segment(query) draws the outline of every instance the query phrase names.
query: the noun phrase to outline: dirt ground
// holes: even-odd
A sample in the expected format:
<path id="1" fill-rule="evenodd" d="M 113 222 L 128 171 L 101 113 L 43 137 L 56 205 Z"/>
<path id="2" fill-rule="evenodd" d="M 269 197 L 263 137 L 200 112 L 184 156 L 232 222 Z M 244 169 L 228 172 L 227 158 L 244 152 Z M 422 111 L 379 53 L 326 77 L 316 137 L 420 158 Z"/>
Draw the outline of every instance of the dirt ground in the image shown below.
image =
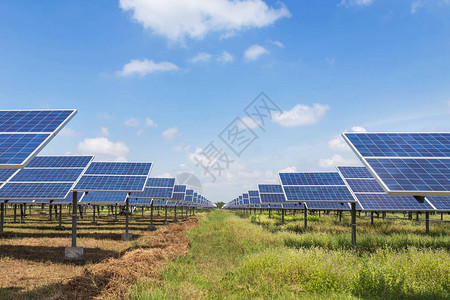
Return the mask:
<path id="1" fill-rule="evenodd" d="M 158 275 L 171 259 L 186 254 L 189 248 L 189 241 L 183 232 L 197 225 L 197 218 L 192 217 L 185 221 L 158 226 L 158 230 L 153 232 L 145 230 L 149 220 L 140 220 L 136 218 L 129 226 L 134 235 L 134 240 L 130 242 L 120 241 L 120 233 L 123 229 L 107 223 L 98 225 L 97 229 L 89 227 L 88 223 L 84 224 L 85 230 L 80 230 L 79 246 L 85 247 L 85 260 L 81 262 L 68 262 L 63 259 L 64 248 L 70 244 L 70 240 L 65 233 L 41 230 L 32 225 L 20 224 L 14 226 L 10 235 L 4 235 L 0 240 L 0 298 L 11 299 L 31 298 L 36 299 L 98 299 L 114 297 L 124 298 L 131 284 L 142 278 L 151 281 L 156 281 Z M 100 236 L 90 236 L 95 234 Z"/>

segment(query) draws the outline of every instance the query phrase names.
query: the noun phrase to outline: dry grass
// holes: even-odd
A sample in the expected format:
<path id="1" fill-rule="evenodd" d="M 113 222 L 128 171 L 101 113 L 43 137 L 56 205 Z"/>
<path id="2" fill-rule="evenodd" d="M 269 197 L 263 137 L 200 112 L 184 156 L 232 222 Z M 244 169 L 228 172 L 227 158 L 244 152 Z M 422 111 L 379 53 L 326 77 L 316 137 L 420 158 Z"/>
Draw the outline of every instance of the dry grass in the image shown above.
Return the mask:
<path id="1" fill-rule="evenodd" d="M 163 216 L 156 217 L 157 232 L 146 231 L 149 221 L 148 212 L 143 220 L 139 213 L 130 222 L 130 230 L 133 234 L 134 241 L 126 242 L 120 241 L 120 235 L 124 230 L 124 217 L 120 217 L 118 222 L 113 222 L 111 217 L 102 216 L 98 221 L 99 225 L 90 225 L 91 219 L 79 220 L 79 233 L 78 245 L 85 247 L 85 260 L 81 262 L 68 262 L 64 260 L 64 248 L 70 245 L 70 232 L 69 219 L 65 218 L 66 231 L 55 231 L 56 221 L 48 221 L 47 216 L 38 214 L 28 217 L 25 224 L 15 224 L 7 223 L 5 228 L 6 234 L 0 238 L 0 268 L 2 272 L 0 279 L 0 299 L 81 299 L 104 298 L 124 298 L 130 284 L 136 283 L 137 279 L 153 281 L 170 259 L 186 253 L 189 247 L 189 241 L 184 235 L 184 231 L 197 225 L 197 219 L 191 218 L 186 221 L 162 226 Z"/>

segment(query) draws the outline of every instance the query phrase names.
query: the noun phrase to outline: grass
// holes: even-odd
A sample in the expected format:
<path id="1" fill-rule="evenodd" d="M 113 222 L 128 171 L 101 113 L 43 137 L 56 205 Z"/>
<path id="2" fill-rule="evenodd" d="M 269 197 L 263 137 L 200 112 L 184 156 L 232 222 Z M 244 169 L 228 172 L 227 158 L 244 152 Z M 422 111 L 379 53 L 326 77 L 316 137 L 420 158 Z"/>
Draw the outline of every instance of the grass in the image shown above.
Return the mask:
<path id="1" fill-rule="evenodd" d="M 278 221 L 261 215 L 254 218 L 241 218 L 230 212 L 214 211 L 201 219 L 199 226 L 187 233 L 191 241 L 191 249 L 187 255 L 176 259 L 168 265 L 159 277 L 159 282 L 150 282 L 143 279 L 129 289 L 129 297 L 133 299 L 294 299 L 302 298 L 325 299 L 448 299 L 450 295 L 450 261 L 448 236 L 450 229 L 448 224 L 431 224 L 432 236 L 426 236 L 411 221 L 383 220 L 391 224 L 371 226 L 370 221 L 358 220 L 358 251 L 349 250 L 350 234 L 348 221 L 344 220 L 342 224 L 331 216 L 313 217 L 307 233 L 299 234 L 294 232 L 297 225 L 280 225 Z"/>

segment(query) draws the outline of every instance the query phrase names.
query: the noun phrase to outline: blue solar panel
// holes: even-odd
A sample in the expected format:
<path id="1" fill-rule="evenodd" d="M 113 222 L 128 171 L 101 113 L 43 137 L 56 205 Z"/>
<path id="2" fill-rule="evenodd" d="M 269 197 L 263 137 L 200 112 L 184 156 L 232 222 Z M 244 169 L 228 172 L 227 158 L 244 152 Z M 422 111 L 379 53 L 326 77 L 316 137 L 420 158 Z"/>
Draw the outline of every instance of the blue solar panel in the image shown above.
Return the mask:
<path id="1" fill-rule="evenodd" d="M 145 183 L 147 179 L 145 176 L 95 176 L 91 175 L 89 176 L 82 176 L 76 185 L 74 190 L 81 191 L 96 191 L 100 192 L 103 191 L 119 191 L 130 192 L 134 191 L 138 192 L 143 190 Z"/>
<path id="2" fill-rule="evenodd" d="M 0 132 L 53 132 L 71 117 L 75 110 L 30 110 L 16 111 L 13 110 L 9 111 L 0 111 Z"/>
<path id="3" fill-rule="evenodd" d="M 84 168 L 90 163 L 94 156 L 38 156 L 32 159 L 27 166 L 29 168 Z"/>
<path id="4" fill-rule="evenodd" d="M 286 186 L 287 185 L 345 185 L 338 173 L 334 172 L 328 172 L 314 173 L 279 173 L 280 178 L 282 185 Z"/>
<path id="5" fill-rule="evenodd" d="M 185 197 L 185 193 L 173 193 L 172 200 L 177 201 L 183 201 Z"/>
<path id="6" fill-rule="evenodd" d="M 99 204 L 99 203 L 108 204 L 122 203 L 125 202 L 128 194 L 125 192 L 89 192 L 81 199 L 80 203 L 90 203 L 90 204 L 94 203 Z"/>
<path id="7" fill-rule="evenodd" d="M 74 183 L 29 183 L 8 183 L 3 186 L 0 190 L 0 198 L 5 200 L 20 199 L 64 199 Z"/>
<path id="8" fill-rule="evenodd" d="M 356 150 L 364 157 L 450 157 L 450 133 L 343 133 L 343 136 L 347 138 Z"/>
<path id="9" fill-rule="evenodd" d="M 8 134 L 0 133 L 0 165 L 6 165 L 3 167 L 7 167 L 7 165 L 21 165 L 25 163 L 38 149 L 43 147 L 46 141 L 51 135 L 49 134 Z"/>
<path id="10" fill-rule="evenodd" d="M 282 203 L 286 202 L 286 200 L 284 194 L 267 194 L 261 193 L 260 196 L 261 203 Z"/>
<path id="11" fill-rule="evenodd" d="M 88 169 L 86 170 L 85 174 L 88 175 L 134 175 L 138 176 L 139 175 L 143 175 L 148 176 L 151 169 L 152 163 L 145 163 L 123 162 L 92 162 Z"/>
<path id="12" fill-rule="evenodd" d="M 185 195 L 185 197 L 184 201 L 187 202 L 193 202 L 193 195 Z"/>
<path id="13" fill-rule="evenodd" d="M 75 182 L 80 176 L 84 169 L 81 168 L 77 169 L 42 169 L 36 168 L 37 169 L 30 168 L 32 169 L 26 168 L 18 171 L 18 172 L 15 176 L 11 178 L 9 182 L 71 182 Z"/>
<path id="14" fill-rule="evenodd" d="M 308 209 L 327 210 L 350 210 L 350 206 L 348 203 L 328 202 L 307 202 L 306 205 Z"/>
<path id="15" fill-rule="evenodd" d="M 4 182 L 8 180 L 17 170 L 15 169 L 0 169 L 0 182 Z"/>
<path id="16" fill-rule="evenodd" d="M 51 203 L 53 204 L 71 204 L 73 201 L 73 192 L 70 192 L 66 197 L 64 200 L 56 200 Z M 77 194 L 77 202 L 79 202 L 84 195 L 85 194 L 80 192 L 78 193 Z"/>
<path id="17" fill-rule="evenodd" d="M 151 205 L 152 201 L 152 199 L 148 199 L 142 198 L 143 199 L 130 198 L 129 200 L 129 204 L 132 205 Z"/>
<path id="18" fill-rule="evenodd" d="M 177 193 L 185 193 L 186 189 L 186 185 L 175 185 L 174 188 L 174 192 Z"/>
<path id="19" fill-rule="evenodd" d="M 283 191 L 281 185 L 267 184 L 260 184 L 259 187 L 259 192 L 262 193 L 283 193 Z"/>
<path id="20" fill-rule="evenodd" d="M 163 206 L 167 205 L 167 201 L 155 200 L 153 202 L 154 207 L 155 206 Z"/>
<path id="21" fill-rule="evenodd" d="M 384 191 L 375 179 L 367 179 L 363 178 L 365 179 L 348 179 L 346 180 L 351 190 L 355 193 L 384 193 Z"/>
<path id="22" fill-rule="evenodd" d="M 344 178 L 366 178 L 373 179 L 373 175 L 364 167 L 353 167 L 337 166 L 338 169 Z"/>
<path id="23" fill-rule="evenodd" d="M 450 211 L 450 196 L 429 196 L 431 197 L 427 197 L 427 199 L 437 210 L 442 211 Z"/>
<path id="24" fill-rule="evenodd" d="M 367 179 L 363 171 L 367 169 L 363 167 L 359 167 L 361 172 L 355 172 L 352 174 L 346 174 L 349 176 L 355 177 L 361 174 L 362 178 L 356 178 L 348 179 L 343 175 L 344 179 L 347 183 L 359 202 L 358 209 L 382 211 L 391 210 L 432 210 L 433 208 L 428 202 L 420 203 L 412 196 L 390 196 L 386 195 L 375 179 Z M 343 167 L 337 167 L 340 172 Z"/>
<path id="25" fill-rule="evenodd" d="M 156 198 L 165 199 L 172 198 L 173 188 L 152 187 L 145 187 L 145 188 L 143 192 L 137 192 L 131 193 L 130 197 L 137 198 Z"/>
<path id="26" fill-rule="evenodd" d="M 186 190 L 186 195 L 189 196 L 193 196 L 194 195 L 194 191 L 189 189 Z"/>
<path id="27" fill-rule="evenodd" d="M 169 187 L 173 188 L 173 187 L 175 183 L 175 178 L 149 178 L 147 182 L 146 187 Z"/>
<path id="28" fill-rule="evenodd" d="M 391 196 L 384 194 L 357 194 L 356 196 L 359 201 L 365 210 L 374 210 L 378 211 L 383 210 L 394 210 L 398 211 L 411 210 L 415 211 L 430 210 L 434 210 L 432 206 L 428 202 L 420 203 L 413 197 L 409 196 Z"/>
<path id="29" fill-rule="evenodd" d="M 367 162 L 381 179 L 390 191 L 414 191 L 437 192 L 446 192 L 450 191 L 450 159 L 392 159 L 387 158 L 383 159 L 367 159 Z"/>
<path id="30" fill-rule="evenodd" d="M 346 186 L 284 186 L 285 193 L 288 201 L 298 201 L 302 202 L 307 201 L 316 201 L 325 202 L 329 201 L 336 202 L 355 202 L 354 198 Z"/>

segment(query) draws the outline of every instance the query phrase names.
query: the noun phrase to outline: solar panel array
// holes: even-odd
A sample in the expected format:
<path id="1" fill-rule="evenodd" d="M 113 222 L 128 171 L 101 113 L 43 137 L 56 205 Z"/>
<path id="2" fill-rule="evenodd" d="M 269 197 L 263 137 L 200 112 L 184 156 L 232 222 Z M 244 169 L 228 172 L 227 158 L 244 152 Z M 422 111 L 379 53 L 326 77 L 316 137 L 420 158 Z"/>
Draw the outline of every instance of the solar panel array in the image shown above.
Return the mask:
<path id="1" fill-rule="evenodd" d="M 307 173 L 279 173 L 279 176 L 287 201 L 308 202 L 355 202 L 355 200 L 342 179 L 337 172 L 309 172 Z"/>
<path id="2" fill-rule="evenodd" d="M 89 192 L 83 196 L 79 204 L 101 205 L 101 204 L 105 205 L 110 204 L 118 204 L 125 203 L 126 199 L 127 199 L 128 193 L 124 192 Z"/>
<path id="3" fill-rule="evenodd" d="M 34 158 L 27 167 L 18 171 L 4 183 L 0 190 L 0 199 L 9 200 L 64 200 L 72 189 L 75 184 L 85 170 L 87 166 L 92 160 L 94 156 L 44 156 Z"/>
<path id="4" fill-rule="evenodd" d="M 56 134 L 76 113 L 76 110 L 2 110 L 0 113 L 0 168 L 23 168 Z"/>
<path id="5" fill-rule="evenodd" d="M 172 196 L 172 200 L 177 202 L 178 201 L 184 201 L 185 197 L 186 189 L 186 185 L 175 185 L 174 187 L 174 191 Z"/>
<path id="6" fill-rule="evenodd" d="M 428 201 L 420 204 L 413 196 L 391 196 L 386 194 L 373 177 L 368 177 L 367 170 L 365 167 L 352 167 L 338 166 L 337 168 L 344 180 L 352 191 L 358 201 L 358 205 L 357 209 L 360 209 L 372 211 L 416 211 L 435 210 Z"/>
<path id="7" fill-rule="evenodd" d="M 387 193 L 391 195 L 434 196 L 450 196 L 450 133 L 342 133 L 344 139 L 365 165 Z"/>
<path id="8" fill-rule="evenodd" d="M 146 184 L 153 163 L 116 162 L 92 162 L 73 190 L 80 191 L 103 192 L 142 192 Z"/>

